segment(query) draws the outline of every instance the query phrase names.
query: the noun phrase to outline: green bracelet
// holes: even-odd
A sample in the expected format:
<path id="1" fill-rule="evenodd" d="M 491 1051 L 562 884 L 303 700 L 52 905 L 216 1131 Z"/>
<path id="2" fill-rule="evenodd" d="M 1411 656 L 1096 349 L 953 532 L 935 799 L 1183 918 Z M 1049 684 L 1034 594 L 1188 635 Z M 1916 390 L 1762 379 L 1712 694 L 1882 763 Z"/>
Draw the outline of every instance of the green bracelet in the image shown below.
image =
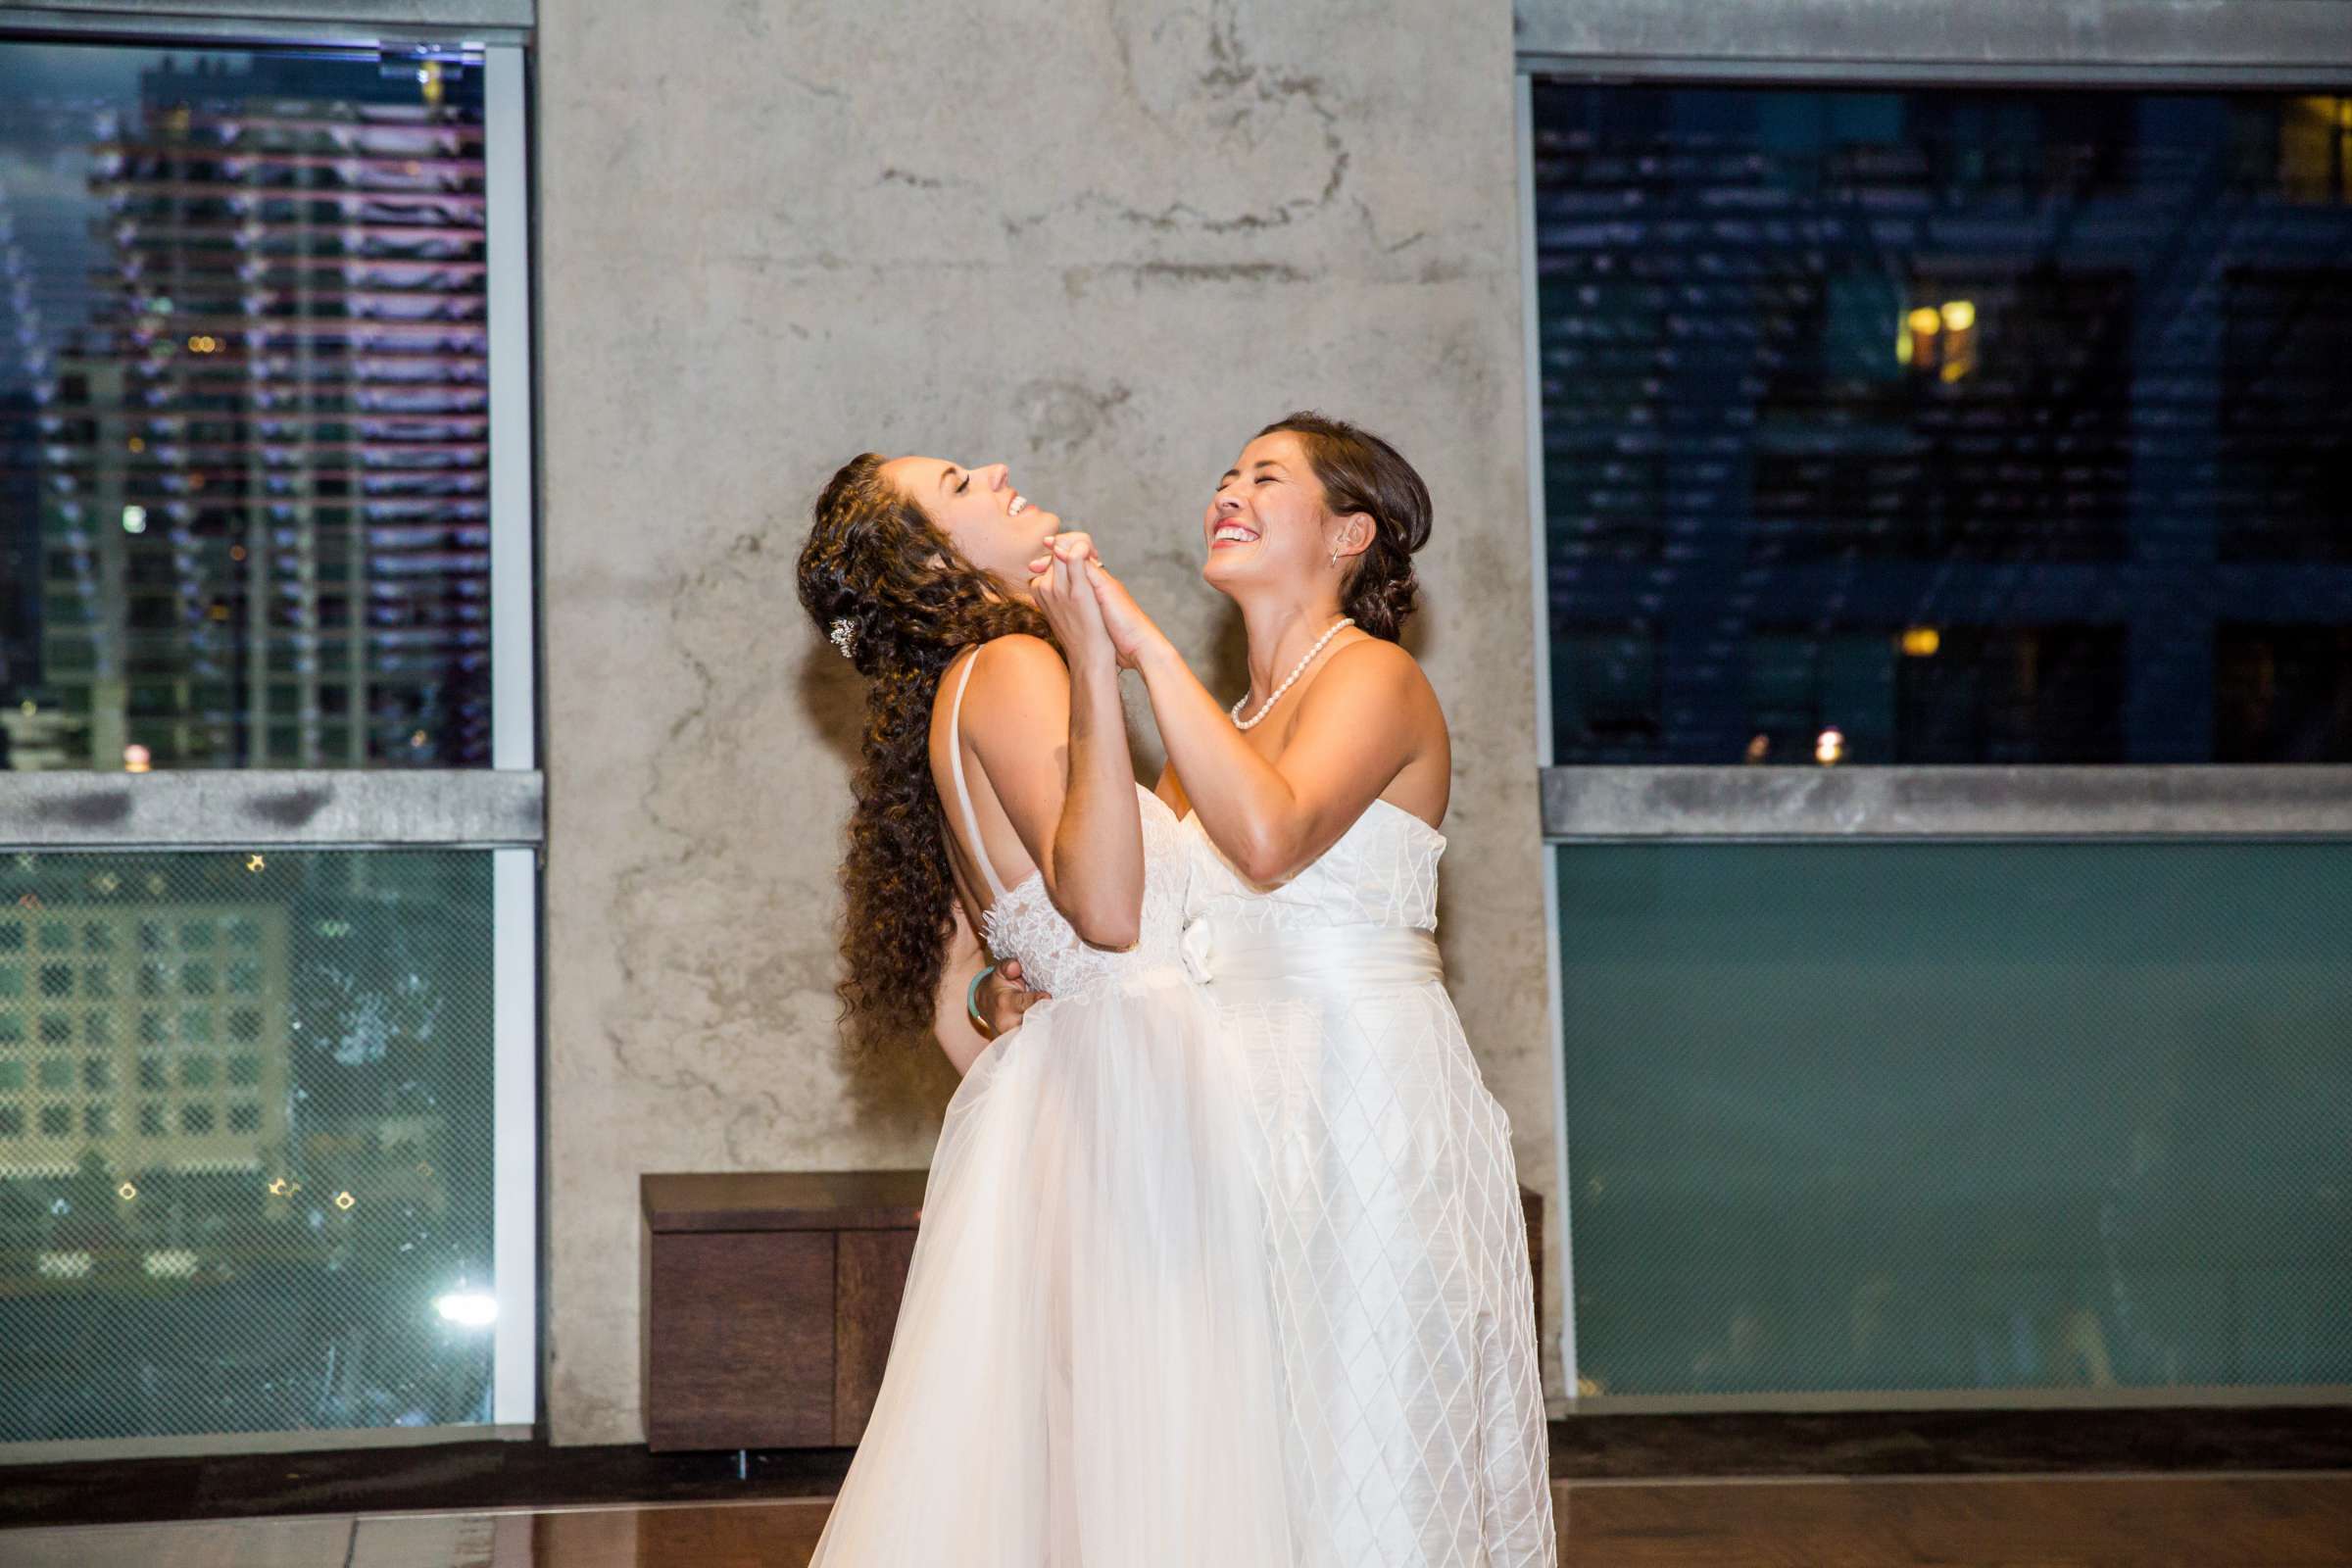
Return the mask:
<path id="1" fill-rule="evenodd" d="M 985 1018 L 979 1012 L 977 1004 L 978 986 L 994 971 L 994 965 L 990 965 L 975 973 L 967 986 L 966 1003 L 967 1016 L 978 1034 L 985 1040 L 994 1040 L 996 1033 Z"/>

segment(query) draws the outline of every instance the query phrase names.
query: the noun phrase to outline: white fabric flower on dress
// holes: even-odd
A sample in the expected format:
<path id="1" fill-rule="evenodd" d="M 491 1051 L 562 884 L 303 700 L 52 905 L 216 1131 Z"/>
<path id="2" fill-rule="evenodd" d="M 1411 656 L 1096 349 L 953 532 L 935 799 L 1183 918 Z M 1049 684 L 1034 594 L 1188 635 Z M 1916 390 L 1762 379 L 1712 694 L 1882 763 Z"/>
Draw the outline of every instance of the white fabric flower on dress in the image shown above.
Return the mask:
<path id="1" fill-rule="evenodd" d="M 1210 961 L 1212 938 L 1209 922 L 1205 918 L 1196 917 L 1187 922 L 1180 935 L 1179 951 L 1187 974 L 1196 984 L 1206 984 L 1211 980 Z"/>

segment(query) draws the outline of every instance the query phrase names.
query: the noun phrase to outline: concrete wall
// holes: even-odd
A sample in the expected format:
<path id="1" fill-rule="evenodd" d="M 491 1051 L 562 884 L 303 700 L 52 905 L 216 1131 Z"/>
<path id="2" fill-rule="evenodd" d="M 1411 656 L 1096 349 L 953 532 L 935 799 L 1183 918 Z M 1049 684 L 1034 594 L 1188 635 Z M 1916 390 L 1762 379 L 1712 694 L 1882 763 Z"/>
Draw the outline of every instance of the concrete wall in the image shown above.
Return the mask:
<path id="1" fill-rule="evenodd" d="M 863 448 L 1009 463 L 1026 493 L 1087 524 L 1222 691 L 1243 686 L 1234 617 L 1198 579 L 1198 514 L 1214 478 L 1256 426 L 1297 405 L 1347 415 L 1392 436 L 1423 468 L 1439 502 L 1420 649 L 1454 723 L 1457 766 L 1443 935 L 1455 992 L 1491 1084 L 1512 1113 L 1524 1178 L 1553 1200 L 1546 1335 L 1557 1332 L 1559 1250 L 1539 857 L 1509 0 L 1348 0 L 1327 5 L 1143 0 L 806 0 L 798 5 L 544 0 L 537 83 L 550 835 L 548 957 L 549 1414 L 561 1444 L 639 1438 L 635 1179 L 642 1170 L 921 1166 L 953 1079 L 930 1049 L 864 1065 L 844 1061 L 833 1031 L 835 871 L 860 692 L 794 602 L 792 564 L 813 493 L 835 465 Z"/>

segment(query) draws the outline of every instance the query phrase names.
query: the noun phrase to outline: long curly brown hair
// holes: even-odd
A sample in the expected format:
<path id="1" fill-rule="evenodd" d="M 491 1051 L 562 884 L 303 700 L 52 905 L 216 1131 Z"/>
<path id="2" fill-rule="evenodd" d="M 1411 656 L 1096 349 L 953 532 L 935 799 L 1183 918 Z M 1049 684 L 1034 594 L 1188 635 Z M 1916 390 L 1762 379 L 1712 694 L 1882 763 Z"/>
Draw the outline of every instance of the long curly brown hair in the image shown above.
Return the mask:
<path id="1" fill-rule="evenodd" d="M 930 770 L 928 741 L 932 706 L 942 673 L 959 650 L 1013 632 L 1051 636 L 1043 617 L 1028 604 L 1004 598 L 987 575 L 961 556 L 919 506 L 881 473 L 884 457 L 866 452 L 844 465 L 821 491 L 798 564 L 798 596 L 815 623 L 871 682 L 841 881 L 844 889 L 842 1017 L 853 1043 L 864 1049 L 928 1033 L 956 906 L 942 807 Z"/>

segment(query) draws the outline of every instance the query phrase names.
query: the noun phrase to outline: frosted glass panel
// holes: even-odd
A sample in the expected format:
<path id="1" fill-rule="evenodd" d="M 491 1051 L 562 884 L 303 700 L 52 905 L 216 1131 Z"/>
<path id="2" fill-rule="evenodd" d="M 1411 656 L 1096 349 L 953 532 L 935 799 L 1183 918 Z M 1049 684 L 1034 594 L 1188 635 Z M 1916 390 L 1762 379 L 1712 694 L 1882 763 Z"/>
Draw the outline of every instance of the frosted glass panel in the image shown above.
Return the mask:
<path id="1" fill-rule="evenodd" d="M 493 854 L 487 851 L 26 854 L 0 860 L 0 1442 L 483 1422 L 490 1419 L 493 1206 Z"/>
<path id="2" fill-rule="evenodd" d="M 1557 846 L 1577 1353 L 1584 1393 L 1612 1395 L 2352 1384 L 2352 845 L 1878 846 Z"/>

